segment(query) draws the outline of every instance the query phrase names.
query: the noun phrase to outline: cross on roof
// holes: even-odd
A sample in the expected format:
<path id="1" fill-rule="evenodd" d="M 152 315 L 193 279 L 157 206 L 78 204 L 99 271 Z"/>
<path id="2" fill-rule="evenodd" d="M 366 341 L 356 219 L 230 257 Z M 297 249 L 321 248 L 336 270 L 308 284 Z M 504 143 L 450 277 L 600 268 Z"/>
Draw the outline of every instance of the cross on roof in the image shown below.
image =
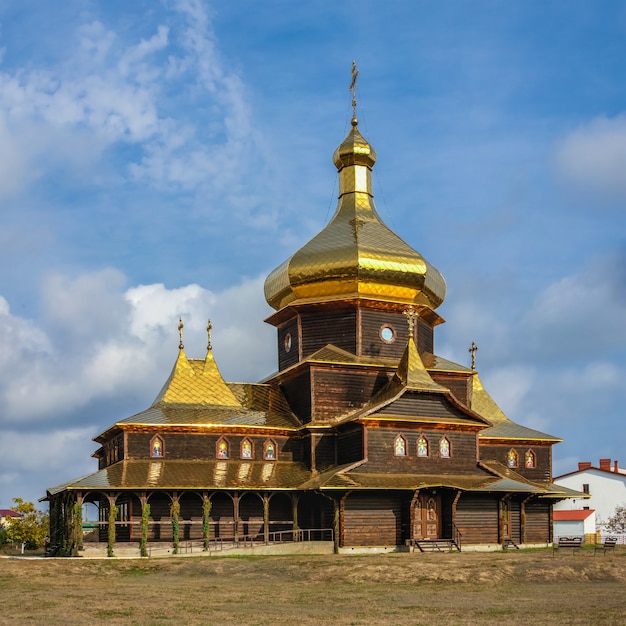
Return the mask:
<path id="1" fill-rule="evenodd" d="M 414 308 L 411 304 L 403 313 L 407 318 L 409 333 L 410 336 L 413 336 L 414 330 L 415 319 L 419 318 L 419 314 Z"/>
<path id="2" fill-rule="evenodd" d="M 476 360 L 475 354 L 478 349 L 478 347 L 473 340 L 472 343 L 469 349 L 468 350 L 471 354 L 471 368 L 472 370 L 476 370 Z"/>
<path id="3" fill-rule="evenodd" d="M 180 350 L 184 349 L 183 338 L 183 332 L 184 325 L 182 321 L 182 318 L 179 318 L 179 323 L 178 328 L 180 341 L 179 344 L 179 348 Z"/>
<path id="4" fill-rule="evenodd" d="M 208 323 L 206 331 L 207 329 L 208 342 L 207 347 L 207 351 L 211 351 L 212 348 L 211 343 L 211 336 L 212 324 L 209 318 Z"/>
<path id="5" fill-rule="evenodd" d="M 351 84 L 349 89 L 352 93 L 353 118 L 356 118 L 356 108 L 357 104 L 356 97 L 356 83 L 359 72 L 356 65 L 356 61 L 352 60 L 352 68 L 351 73 L 352 79 Z"/>

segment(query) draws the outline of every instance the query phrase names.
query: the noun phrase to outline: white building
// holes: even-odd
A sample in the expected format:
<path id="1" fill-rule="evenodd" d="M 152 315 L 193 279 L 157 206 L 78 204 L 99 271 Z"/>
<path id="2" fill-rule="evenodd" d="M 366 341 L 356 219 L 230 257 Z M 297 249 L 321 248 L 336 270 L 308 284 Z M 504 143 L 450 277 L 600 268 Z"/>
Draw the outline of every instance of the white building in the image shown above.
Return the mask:
<path id="1" fill-rule="evenodd" d="M 611 459 L 600 459 L 599 466 L 593 466 L 591 462 L 579 462 L 577 471 L 564 474 L 555 478 L 553 483 L 587 494 L 589 498 L 570 499 L 559 502 L 553 506 L 555 511 L 576 510 L 596 510 L 595 518 L 598 529 L 602 529 L 608 518 L 613 515 L 616 507 L 620 505 L 626 505 L 626 471 L 619 468 L 618 462 L 611 463 Z"/>

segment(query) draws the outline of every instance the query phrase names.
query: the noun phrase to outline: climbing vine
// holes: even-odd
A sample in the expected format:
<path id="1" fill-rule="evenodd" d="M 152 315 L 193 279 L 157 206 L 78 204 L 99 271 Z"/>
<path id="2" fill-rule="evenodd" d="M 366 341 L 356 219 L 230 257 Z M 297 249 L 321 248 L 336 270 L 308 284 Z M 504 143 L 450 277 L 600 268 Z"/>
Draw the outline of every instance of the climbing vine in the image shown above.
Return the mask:
<path id="1" fill-rule="evenodd" d="M 177 500 L 172 503 L 171 510 L 172 525 L 173 537 L 173 554 L 178 554 L 179 544 L 179 523 L 180 505 Z"/>
<path id="2" fill-rule="evenodd" d="M 144 557 L 148 557 L 147 544 L 148 538 L 149 520 L 150 516 L 151 508 L 149 503 L 145 503 L 142 508 L 141 533 L 140 552 L 140 556 Z"/>
<path id="3" fill-rule="evenodd" d="M 115 523 L 118 513 L 119 509 L 116 505 L 112 505 L 109 510 L 108 531 L 108 535 L 107 556 L 110 557 L 114 556 L 114 552 L 113 550 L 115 542 L 116 531 L 115 527 Z"/>
<path id="4" fill-rule="evenodd" d="M 203 500 L 202 510 L 203 512 L 203 550 L 206 551 L 209 549 L 210 533 L 210 516 L 211 508 L 212 504 L 208 497 L 204 497 Z"/>
<path id="5" fill-rule="evenodd" d="M 71 555 L 75 557 L 82 545 L 82 505 L 78 502 L 73 505 L 73 519 L 72 521 L 73 525 Z"/>

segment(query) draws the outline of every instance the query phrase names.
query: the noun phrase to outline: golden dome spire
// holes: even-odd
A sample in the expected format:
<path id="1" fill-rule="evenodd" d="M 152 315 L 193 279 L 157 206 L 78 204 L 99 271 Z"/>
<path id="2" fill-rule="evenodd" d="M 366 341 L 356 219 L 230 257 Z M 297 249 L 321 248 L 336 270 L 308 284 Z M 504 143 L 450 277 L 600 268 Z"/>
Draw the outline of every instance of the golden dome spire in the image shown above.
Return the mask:
<path id="1" fill-rule="evenodd" d="M 323 230 L 268 276 L 265 285 L 266 301 L 276 310 L 292 304 L 319 302 L 341 299 L 365 299 L 404 304 L 422 304 L 434 309 L 442 303 L 447 289 L 442 275 L 417 252 L 386 226 L 380 217 L 374 204 L 371 178 L 372 168 L 376 161 L 376 152 L 359 131 L 356 116 L 356 78 L 358 71 L 353 63 L 351 90 L 353 94 L 353 111 L 352 128 L 332 156 L 339 175 L 339 196 L 337 209 L 331 221 Z"/>

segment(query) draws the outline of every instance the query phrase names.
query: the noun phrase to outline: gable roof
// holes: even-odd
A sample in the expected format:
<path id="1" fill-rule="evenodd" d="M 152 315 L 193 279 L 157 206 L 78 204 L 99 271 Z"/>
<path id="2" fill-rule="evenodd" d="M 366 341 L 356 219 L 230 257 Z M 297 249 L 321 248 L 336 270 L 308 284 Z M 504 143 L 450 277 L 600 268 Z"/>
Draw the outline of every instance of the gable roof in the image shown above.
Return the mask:
<path id="1" fill-rule="evenodd" d="M 509 419 L 486 391 L 477 373 L 472 377 L 472 395 L 471 406 L 472 410 L 489 420 L 491 427 L 483 429 L 479 435 L 480 440 L 501 439 L 533 440 L 554 443 L 561 442 L 561 439 L 516 423 Z"/>
<path id="2" fill-rule="evenodd" d="M 595 514 L 595 510 L 591 509 L 580 509 L 576 510 L 553 510 L 553 521 L 583 521 Z"/>

